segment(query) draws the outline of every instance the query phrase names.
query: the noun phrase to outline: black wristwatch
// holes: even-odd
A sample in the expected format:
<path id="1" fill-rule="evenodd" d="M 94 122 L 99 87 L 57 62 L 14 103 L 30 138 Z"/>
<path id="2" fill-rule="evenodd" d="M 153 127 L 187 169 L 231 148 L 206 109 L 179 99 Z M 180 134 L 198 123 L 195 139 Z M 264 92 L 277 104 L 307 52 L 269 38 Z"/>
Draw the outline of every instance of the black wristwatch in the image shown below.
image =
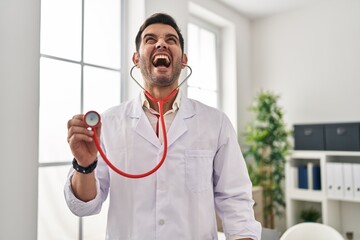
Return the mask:
<path id="1" fill-rule="evenodd" d="M 83 167 L 79 165 L 75 158 L 74 158 L 72 163 L 73 167 L 76 171 L 84 174 L 88 174 L 94 171 L 97 165 L 98 159 L 96 158 L 94 162 L 90 165 L 87 167 Z"/>

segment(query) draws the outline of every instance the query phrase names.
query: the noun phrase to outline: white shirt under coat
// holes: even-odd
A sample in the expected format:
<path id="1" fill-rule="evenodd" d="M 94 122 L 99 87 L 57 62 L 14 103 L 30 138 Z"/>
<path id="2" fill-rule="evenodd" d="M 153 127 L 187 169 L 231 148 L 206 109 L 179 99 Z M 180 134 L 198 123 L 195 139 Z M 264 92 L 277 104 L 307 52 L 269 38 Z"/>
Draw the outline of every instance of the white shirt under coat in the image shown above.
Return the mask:
<path id="1" fill-rule="evenodd" d="M 163 165 L 156 173 L 141 179 L 129 179 L 119 175 L 109 168 L 100 156 L 95 173 L 97 180 L 97 197 L 89 202 L 84 202 L 76 198 L 71 189 L 70 181 L 73 171 L 70 171 L 69 177 L 65 187 L 65 197 L 70 210 L 78 216 L 87 216 L 99 213 L 102 205 L 108 195 L 110 196 L 106 240 L 167 240 L 171 239 L 182 240 L 217 240 L 217 228 L 214 208 L 223 221 L 223 228 L 227 239 L 248 238 L 260 240 L 261 226 L 254 218 L 251 184 L 243 157 L 238 143 L 236 134 L 228 118 L 221 112 L 182 95 L 179 108 L 176 112 L 167 133 L 168 139 L 168 155 Z M 140 97 L 110 109 L 102 115 L 101 145 L 109 160 L 117 167 L 126 172 L 136 174 L 147 172 L 156 166 L 162 155 L 163 147 L 143 109 L 143 103 Z"/>

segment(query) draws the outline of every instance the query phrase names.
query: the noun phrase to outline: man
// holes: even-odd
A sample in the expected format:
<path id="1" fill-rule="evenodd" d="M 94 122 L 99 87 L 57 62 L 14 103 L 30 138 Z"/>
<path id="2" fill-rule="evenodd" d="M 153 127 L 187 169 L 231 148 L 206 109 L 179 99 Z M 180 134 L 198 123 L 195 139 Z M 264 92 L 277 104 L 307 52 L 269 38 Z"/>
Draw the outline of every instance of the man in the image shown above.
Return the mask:
<path id="1" fill-rule="evenodd" d="M 261 225 L 254 219 L 251 185 L 235 132 L 228 118 L 221 112 L 198 102 L 187 98 L 179 92 L 163 105 L 168 139 L 168 147 L 166 160 L 159 170 L 147 177 L 139 179 L 129 179 L 117 174 L 108 167 L 99 155 L 97 163 L 97 151 L 93 139 L 94 132 L 88 130 L 82 121 L 83 115 L 77 115 L 68 121 L 68 141 L 74 157 L 74 166 L 86 169 L 86 174 L 72 169 L 65 187 L 65 197 L 71 211 L 78 216 L 85 216 L 99 213 L 103 202 L 110 195 L 106 239 L 136 240 L 141 239 L 186 239 L 200 240 L 217 239 L 215 208 L 223 222 L 223 226 L 227 239 L 260 239 Z M 151 169 L 157 164 L 163 153 L 163 140 L 162 129 L 158 124 L 159 105 L 141 93 L 138 98 L 110 109 L 102 114 L 101 137 L 102 148 L 113 165 L 126 172 L 135 173 L 142 173 Z M 136 51 L 133 56 L 133 63 L 140 69 L 145 89 L 157 99 L 164 99 L 177 87 L 180 73 L 187 63 L 187 57 L 184 53 L 184 40 L 174 19 L 165 14 L 154 14 L 143 23 L 136 38 Z M 100 126 L 96 132 L 100 136 Z"/>

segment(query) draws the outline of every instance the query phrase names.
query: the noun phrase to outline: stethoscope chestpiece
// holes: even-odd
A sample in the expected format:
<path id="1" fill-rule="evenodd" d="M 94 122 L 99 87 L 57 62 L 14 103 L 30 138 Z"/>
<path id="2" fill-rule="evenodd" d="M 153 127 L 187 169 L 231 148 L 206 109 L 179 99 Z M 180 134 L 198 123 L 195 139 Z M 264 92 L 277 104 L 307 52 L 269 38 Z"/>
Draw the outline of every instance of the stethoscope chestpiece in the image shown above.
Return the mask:
<path id="1" fill-rule="evenodd" d="M 101 119 L 100 114 L 95 111 L 89 111 L 84 115 L 83 119 L 84 123 L 88 126 L 86 127 L 94 128 L 98 127 L 101 121 Z"/>

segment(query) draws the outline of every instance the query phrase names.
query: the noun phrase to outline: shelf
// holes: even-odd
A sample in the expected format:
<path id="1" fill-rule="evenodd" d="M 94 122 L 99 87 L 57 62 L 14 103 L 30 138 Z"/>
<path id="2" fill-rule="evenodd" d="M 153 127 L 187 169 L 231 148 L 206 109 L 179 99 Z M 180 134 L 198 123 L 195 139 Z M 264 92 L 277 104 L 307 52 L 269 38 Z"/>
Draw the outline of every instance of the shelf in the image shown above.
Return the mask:
<path id="1" fill-rule="evenodd" d="M 336 201 L 340 201 L 352 203 L 360 203 L 360 199 L 347 198 L 339 197 L 327 197 L 327 199 Z"/>
<path id="2" fill-rule="evenodd" d="M 292 158 L 320 158 L 324 156 L 359 156 L 360 158 L 360 151 L 322 151 L 304 150 L 297 150 L 292 152 Z"/>
<path id="3" fill-rule="evenodd" d="M 304 221 L 301 218 L 301 212 L 304 210 L 313 208 L 314 209 L 318 210 L 321 214 L 323 217 L 322 211 L 323 213 L 323 209 L 322 202 L 315 201 L 296 199 L 291 199 L 287 204 L 287 214 L 288 214 L 287 218 L 287 222 L 288 226 L 292 226 L 299 223 Z M 318 220 L 318 222 L 323 222 L 323 221 L 322 217 Z"/>
<path id="4" fill-rule="evenodd" d="M 306 194 L 311 193 L 315 194 L 315 197 L 319 195 L 323 196 L 323 190 L 325 186 L 321 181 L 321 177 L 323 173 L 321 172 L 322 158 L 318 159 L 307 155 L 307 158 L 294 158 L 290 159 L 286 165 L 286 177 L 287 191 L 293 191 L 298 190 L 300 194 Z"/>
<path id="5" fill-rule="evenodd" d="M 321 213 L 321 218 L 319 222 L 330 225 L 339 231 L 343 235 L 348 231 L 354 232 L 354 240 L 359 240 L 360 230 L 357 226 L 358 224 L 358 216 L 360 216 L 360 197 L 359 193 L 354 190 L 359 188 L 360 176 L 360 151 L 356 152 L 346 151 L 302 151 L 294 151 L 286 164 L 285 169 L 287 227 L 294 225 L 301 222 L 299 215 L 303 209 L 311 207 L 318 209 Z M 321 187 L 317 191 L 319 180 L 319 171 Z M 316 172 L 313 172 L 314 166 L 317 166 Z M 353 193 L 349 192 L 353 189 Z M 306 183 L 304 185 L 304 178 Z"/>
<path id="6" fill-rule="evenodd" d="M 315 158 L 319 159 L 325 156 L 325 153 L 322 151 L 308 151 L 302 150 L 298 151 L 299 150 L 292 152 L 292 157 L 290 158 L 302 158 L 306 159 L 307 158 L 311 158 L 309 159 Z"/>
<path id="7" fill-rule="evenodd" d="M 324 200 L 326 196 L 325 195 L 323 191 L 316 190 L 298 189 L 293 189 L 288 192 L 288 194 L 292 196 L 289 198 L 296 200 L 305 200 L 309 201 L 320 202 Z"/>

